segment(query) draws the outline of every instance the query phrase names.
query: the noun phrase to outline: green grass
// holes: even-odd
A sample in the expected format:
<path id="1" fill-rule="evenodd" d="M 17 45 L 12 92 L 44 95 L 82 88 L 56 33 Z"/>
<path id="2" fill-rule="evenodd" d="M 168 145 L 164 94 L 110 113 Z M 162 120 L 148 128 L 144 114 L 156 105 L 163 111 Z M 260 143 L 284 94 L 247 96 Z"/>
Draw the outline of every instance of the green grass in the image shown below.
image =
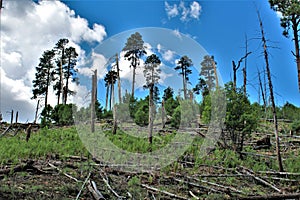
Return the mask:
<path id="1" fill-rule="evenodd" d="M 61 157 L 71 155 L 79 155 L 87 156 L 88 152 L 83 145 L 74 127 L 69 128 L 49 129 L 41 129 L 36 133 L 32 133 L 29 141 L 27 143 L 25 140 L 25 133 L 20 133 L 15 137 L 4 137 L 0 138 L 0 165 L 8 162 L 17 163 L 21 159 L 31 159 L 49 156 L 50 155 L 57 155 Z"/>

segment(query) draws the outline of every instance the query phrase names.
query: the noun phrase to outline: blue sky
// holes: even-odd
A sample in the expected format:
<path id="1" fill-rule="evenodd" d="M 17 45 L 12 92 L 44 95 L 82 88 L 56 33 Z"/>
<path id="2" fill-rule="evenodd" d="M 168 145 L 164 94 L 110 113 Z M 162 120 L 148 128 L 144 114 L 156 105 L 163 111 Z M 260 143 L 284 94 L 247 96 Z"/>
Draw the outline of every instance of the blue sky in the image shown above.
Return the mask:
<path id="1" fill-rule="evenodd" d="M 91 69 L 99 68 L 99 91 L 105 90 L 102 78 L 105 71 L 103 67 L 112 53 L 116 51 L 120 54 L 128 36 L 136 30 L 142 31 L 145 42 L 153 48 L 148 53 L 159 52 L 167 59 L 171 57 L 170 61 L 164 60 L 164 80 L 177 73 L 171 70 L 177 58 L 183 54 L 191 55 L 194 65 L 194 71 L 199 70 L 202 55 L 200 51 L 202 47 L 209 55 L 214 55 L 220 75 L 225 83 L 232 79 L 232 59 L 236 62 L 245 55 L 245 34 L 248 38 L 249 49 L 252 53 L 248 58 L 247 66 L 248 74 L 248 92 L 252 102 L 258 101 L 258 88 L 257 69 L 263 70 L 264 66 L 261 43 L 258 39 L 260 35 L 259 23 L 257 19 L 256 8 L 260 11 L 269 45 L 277 48 L 269 48 L 270 55 L 270 63 L 277 105 L 282 105 L 287 101 L 300 107 L 296 65 L 291 52 L 294 48 L 291 38 L 283 37 L 278 14 L 271 10 L 267 0 L 252 1 L 248 0 L 217 1 L 128 1 L 76 0 L 56 1 L 4 0 L 1 12 L 1 92 L 0 111 L 6 120 L 10 118 L 8 111 L 12 109 L 20 111 L 20 119 L 24 121 L 32 121 L 37 100 L 30 100 L 35 70 L 43 51 L 53 48 L 58 39 L 65 37 L 70 40 L 70 45 L 74 46 L 79 54 L 78 68 L 80 73 L 84 78 L 81 85 L 77 90 L 82 102 L 87 102 L 87 98 L 83 98 L 89 91 L 89 87 L 85 87 L 84 83 L 88 82 L 91 74 Z M 123 71 L 124 85 L 129 80 L 131 76 L 125 60 L 121 61 L 124 67 Z M 242 86 L 242 71 L 238 70 L 238 85 Z M 172 80 L 176 86 L 181 87 L 180 76 Z M 119 40 L 118 45 L 112 46 L 110 42 L 111 38 Z M 104 92 L 99 92 L 100 102 L 104 103 Z M 55 105 L 56 97 L 51 95 L 49 102 Z M 171 36 L 175 35 L 182 39 L 177 41 Z M 190 82 L 196 83 L 196 73 Z M 146 91 L 138 90 L 142 94 L 146 94 Z M 168 30 L 170 37 L 164 34 Z M 186 45 L 189 40 L 191 45 Z"/>
<path id="2" fill-rule="evenodd" d="M 232 1 L 197 1 L 201 7 L 199 19 L 189 17 L 186 21 L 181 20 L 182 15 L 180 9 L 178 15 L 174 17 L 168 17 L 166 10 L 166 2 L 171 6 L 175 5 L 179 8 L 180 1 L 100 1 L 95 0 L 91 1 L 64 1 L 70 8 L 75 10 L 77 14 L 87 19 L 91 23 L 100 23 L 105 26 L 108 38 L 118 33 L 132 29 L 146 27 L 161 27 L 179 31 L 184 34 L 188 34 L 206 49 L 209 54 L 214 55 L 217 62 L 219 71 L 225 83 L 232 79 L 232 59 L 236 62 L 245 55 L 243 47 L 245 46 L 245 34 L 248 37 L 249 49 L 252 53 L 248 59 L 248 79 L 249 83 L 248 87 L 250 95 L 252 101 L 258 101 L 257 92 L 258 85 L 257 76 L 257 68 L 263 70 L 264 63 L 262 55 L 262 50 L 259 38 L 260 32 L 256 11 L 256 7 L 260 11 L 269 45 L 277 48 L 269 48 L 270 56 L 270 61 L 276 95 L 277 104 L 283 104 L 288 101 L 299 106 L 299 93 L 297 87 L 297 79 L 296 66 L 290 51 L 293 50 L 293 44 L 291 40 L 283 37 L 277 14 L 271 10 L 267 0 L 253 2 L 248 0 Z M 238 85 L 242 85 L 242 70 L 238 71 Z M 184 1 L 185 8 L 189 8 L 193 1 Z M 200 63 L 194 63 L 196 66 Z"/>

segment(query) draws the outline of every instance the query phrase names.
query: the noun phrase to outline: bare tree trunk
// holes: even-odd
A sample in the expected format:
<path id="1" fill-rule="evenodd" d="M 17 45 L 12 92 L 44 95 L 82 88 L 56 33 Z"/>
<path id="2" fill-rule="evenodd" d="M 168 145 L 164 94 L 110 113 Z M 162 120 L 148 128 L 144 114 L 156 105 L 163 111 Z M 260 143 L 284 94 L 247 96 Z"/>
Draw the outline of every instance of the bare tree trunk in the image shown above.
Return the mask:
<path id="1" fill-rule="evenodd" d="M 112 94 L 112 102 L 111 102 L 113 109 L 113 127 L 112 134 L 116 134 L 117 129 L 117 125 L 116 110 L 115 101 L 114 88 L 114 84 L 112 84 L 112 92 L 111 90 Z"/>
<path id="2" fill-rule="evenodd" d="M 263 87 L 260 74 L 260 72 L 258 69 L 258 75 L 259 83 L 262 95 L 263 100 L 264 108 L 266 108 L 266 99 Z"/>
<path id="3" fill-rule="evenodd" d="M 165 128 L 165 106 L 164 105 L 165 103 L 163 99 L 161 104 L 162 106 L 161 110 L 162 120 L 162 128 Z"/>
<path id="4" fill-rule="evenodd" d="M 243 70 L 243 80 L 244 78 L 243 84 L 244 94 L 246 97 L 247 93 L 247 56 L 245 59 L 245 62 Z M 246 50 L 245 55 L 249 54 L 248 53 L 248 44 L 247 35 L 245 35 L 245 41 L 246 39 L 245 44 L 245 52 Z"/>
<path id="5" fill-rule="evenodd" d="M 35 124 L 37 120 L 37 118 L 39 107 L 40 100 L 38 100 L 36 108 L 35 117 L 33 124 Z"/>
<path id="6" fill-rule="evenodd" d="M 108 107 L 108 103 L 109 91 L 109 87 L 111 86 L 107 85 L 106 92 L 106 101 L 105 108 L 107 111 Z"/>
<path id="7" fill-rule="evenodd" d="M 236 84 L 237 78 L 236 77 L 236 73 L 238 69 L 238 68 L 235 63 L 236 62 L 232 61 L 233 69 L 233 90 L 236 91 Z"/>
<path id="8" fill-rule="evenodd" d="M 67 102 L 67 99 L 69 87 L 69 83 L 70 73 L 71 55 L 68 60 L 68 66 L 67 73 L 66 82 L 66 86 L 65 86 L 63 91 L 64 93 L 63 92 L 64 96 L 63 94 L 64 104 L 68 103 Z"/>
<path id="9" fill-rule="evenodd" d="M 135 63 L 133 67 L 133 73 L 132 88 L 132 96 L 134 99 L 134 94 L 135 88 L 134 90 L 135 86 L 134 88 L 135 83 L 135 79 L 136 71 L 135 73 L 136 69 L 137 62 L 136 59 L 138 58 L 133 58 L 135 59 L 134 63 Z"/>
<path id="10" fill-rule="evenodd" d="M 95 70 L 93 75 L 92 76 L 92 85 L 91 102 L 91 132 L 93 133 L 95 130 L 95 107 L 96 99 L 97 83 L 97 70 Z"/>
<path id="11" fill-rule="evenodd" d="M 268 81 L 269 85 L 270 95 L 273 113 L 274 127 L 274 128 L 276 143 L 277 160 L 278 162 L 279 171 L 282 172 L 284 171 L 280 152 L 280 148 L 278 132 L 278 125 L 276 112 L 276 108 L 273 91 L 273 87 L 271 78 L 271 74 L 269 64 L 268 54 L 267 50 L 267 46 L 265 37 L 264 32 L 262 21 L 260 17 L 260 15 L 258 11 L 257 12 L 262 36 L 262 40 L 264 52 L 264 55 L 266 66 Z"/>
<path id="12" fill-rule="evenodd" d="M 119 103 L 122 103 L 122 100 L 121 87 L 120 72 L 119 65 L 118 54 L 116 54 L 116 63 L 117 71 L 118 85 L 118 89 Z"/>
<path id="13" fill-rule="evenodd" d="M 248 55 L 252 53 L 253 52 L 247 52 L 245 56 L 239 59 L 241 60 L 238 61 L 238 65 L 236 65 L 234 61 L 232 61 L 233 69 L 233 88 L 235 92 L 236 90 L 237 75 L 236 74 L 238 69 L 239 69 L 241 64 L 244 58 L 245 59 L 246 59 Z"/>
<path id="14" fill-rule="evenodd" d="M 298 82 L 299 92 L 300 90 L 300 61 L 299 44 L 299 37 L 298 33 L 299 29 L 298 31 L 299 20 L 298 23 L 294 16 L 291 21 L 292 22 L 292 26 L 294 38 L 295 49 L 295 53 L 292 54 L 296 57 L 297 68 L 298 72 Z"/>
<path id="15" fill-rule="evenodd" d="M 63 68 L 62 64 L 63 66 L 63 61 L 65 48 L 63 46 L 62 53 L 62 54 L 60 62 L 60 74 L 59 83 L 58 94 L 58 98 L 57 105 L 59 105 L 60 101 L 60 97 L 62 92 L 63 84 Z"/>
<path id="16" fill-rule="evenodd" d="M 213 65 L 215 77 L 216 83 L 216 88 L 218 88 L 219 84 L 217 72 L 215 60 L 213 58 Z"/>
<path id="17" fill-rule="evenodd" d="M 154 84 L 151 84 L 149 92 L 149 123 L 148 128 L 149 136 L 148 134 L 149 143 L 152 144 L 152 140 L 153 124 L 153 111 L 154 113 L 153 106 L 153 98 Z"/>
<path id="18" fill-rule="evenodd" d="M 182 69 L 182 73 L 183 83 L 183 88 L 184 98 L 186 101 L 187 97 L 186 84 L 186 78 L 185 73 L 183 67 Z"/>

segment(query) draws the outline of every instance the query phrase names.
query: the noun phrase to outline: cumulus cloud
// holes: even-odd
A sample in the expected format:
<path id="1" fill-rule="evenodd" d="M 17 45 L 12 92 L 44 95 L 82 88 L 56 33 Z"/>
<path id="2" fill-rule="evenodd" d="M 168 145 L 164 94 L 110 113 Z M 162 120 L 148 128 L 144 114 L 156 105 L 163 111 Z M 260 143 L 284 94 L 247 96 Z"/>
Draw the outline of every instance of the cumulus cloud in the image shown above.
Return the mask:
<path id="1" fill-rule="evenodd" d="M 186 6 L 184 1 L 180 1 L 180 2 L 177 6 L 177 4 L 170 5 L 166 0 L 165 5 L 165 10 L 168 17 L 168 19 L 174 18 L 180 15 L 180 19 L 182 22 L 186 22 L 191 20 L 192 19 L 198 20 L 202 9 L 200 4 L 196 1 L 194 1 L 188 6 Z"/>
<path id="2" fill-rule="evenodd" d="M 157 47 L 158 52 L 162 55 L 162 57 L 165 61 L 172 62 L 174 58 L 175 54 L 175 51 L 163 49 L 165 48 L 160 44 L 158 44 Z"/>
<path id="3" fill-rule="evenodd" d="M 96 42 L 101 42 L 106 35 L 105 27 L 98 24 L 93 24 L 91 29 L 87 20 L 79 16 L 65 4 L 59 1 L 40 1 L 37 3 L 30 0 L 24 0 L 20 1 L 3 1 L 3 8 L 1 11 L 1 63 L 1 103 L 0 111 L 4 114 L 7 110 L 18 109 L 20 114 L 20 120 L 26 121 L 27 120 L 32 121 L 34 116 L 34 112 L 36 101 L 30 100 L 32 87 L 32 82 L 35 77 L 35 67 L 39 64 L 39 60 L 44 50 L 52 49 L 59 39 L 67 37 L 70 41 L 69 45 L 74 46 L 79 56 L 79 65 L 84 63 L 85 51 L 80 47 L 80 43 L 84 41 L 89 43 Z"/>
<path id="4" fill-rule="evenodd" d="M 190 16 L 195 19 L 199 19 L 200 13 L 202 8 L 201 7 L 199 3 L 195 1 L 190 5 Z"/>
<path id="5" fill-rule="evenodd" d="M 168 5 L 170 4 L 167 2 L 165 2 L 165 10 L 169 19 L 170 19 L 177 16 L 179 13 L 179 12 L 178 8 L 176 4 L 172 5 Z"/>
<path id="6" fill-rule="evenodd" d="M 93 71 L 97 70 L 97 78 L 99 79 L 104 78 L 104 77 L 107 72 L 106 66 L 108 61 L 106 57 L 101 54 L 96 53 L 93 51 L 89 59 L 86 63 L 83 64 L 83 66 L 89 65 L 91 66 L 77 68 L 80 75 L 91 77 L 93 73 Z"/>

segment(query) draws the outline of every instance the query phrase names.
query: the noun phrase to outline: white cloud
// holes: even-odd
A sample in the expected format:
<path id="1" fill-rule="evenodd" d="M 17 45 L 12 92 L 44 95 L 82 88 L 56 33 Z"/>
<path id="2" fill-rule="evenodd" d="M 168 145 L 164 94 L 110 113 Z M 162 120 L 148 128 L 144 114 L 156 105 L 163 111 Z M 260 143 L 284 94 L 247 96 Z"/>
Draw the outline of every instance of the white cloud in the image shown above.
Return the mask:
<path id="1" fill-rule="evenodd" d="M 79 57 L 78 65 L 84 63 L 85 56 L 85 52 L 80 46 L 80 42 L 84 41 L 89 42 L 101 42 L 106 35 L 105 28 L 101 25 L 95 24 L 90 28 L 87 20 L 75 15 L 75 12 L 68 7 L 63 3 L 59 1 L 40 1 L 36 3 L 30 0 L 24 0 L 20 1 L 3 1 L 3 8 L 1 11 L 1 50 L 1 86 L 1 103 L 0 112 L 4 113 L 8 110 L 15 109 L 19 109 L 20 113 L 20 120 L 24 121 L 33 119 L 36 101 L 30 100 L 32 87 L 32 82 L 35 76 L 35 68 L 38 64 L 43 51 L 53 48 L 59 39 L 66 38 L 70 40 L 69 44 L 75 47 Z M 55 97 L 51 97 L 50 102 L 55 102 Z"/>
<path id="2" fill-rule="evenodd" d="M 97 78 L 100 79 L 104 78 L 104 77 L 107 72 L 106 66 L 108 61 L 102 54 L 98 54 L 93 51 L 91 54 L 90 61 L 89 59 L 86 63 L 82 64 L 82 66 L 90 65 L 89 67 L 79 67 L 78 70 L 79 74 L 86 76 L 91 77 L 93 73 L 93 71 L 97 69 Z"/>
<path id="3" fill-rule="evenodd" d="M 190 16 L 195 19 L 199 19 L 200 13 L 202 8 L 201 7 L 199 3 L 195 1 L 190 5 Z"/>
<path id="4" fill-rule="evenodd" d="M 172 31 L 173 34 L 180 39 L 182 39 L 182 35 L 178 29 L 176 29 Z"/>
<path id="5" fill-rule="evenodd" d="M 169 2 L 165 2 L 165 10 L 169 19 L 170 19 L 177 16 L 179 13 L 177 5 L 175 4 L 172 6 L 167 3 Z"/>
<path id="6" fill-rule="evenodd" d="M 183 22 L 187 22 L 191 20 L 192 19 L 198 20 L 202 9 L 200 4 L 196 1 L 193 1 L 188 7 L 186 6 L 184 1 L 183 0 L 177 5 L 178 4 L 171 5 L 170 6 L 168 2 L 165 2 L 165 10 L 168 17 L 168 19 L 170 19 L 176 17 L 180 15 L 180 20 Z"/>
<path id="7" fill-rule="evenodd" d="M 158 44 L 157 47 L 158 52 L 162 55 L 162 58 L 166 61 L 170 62 L 173 61 L 175 55 L 175 51 L 163 49 L 165 48 L 160 44 Z"/>

